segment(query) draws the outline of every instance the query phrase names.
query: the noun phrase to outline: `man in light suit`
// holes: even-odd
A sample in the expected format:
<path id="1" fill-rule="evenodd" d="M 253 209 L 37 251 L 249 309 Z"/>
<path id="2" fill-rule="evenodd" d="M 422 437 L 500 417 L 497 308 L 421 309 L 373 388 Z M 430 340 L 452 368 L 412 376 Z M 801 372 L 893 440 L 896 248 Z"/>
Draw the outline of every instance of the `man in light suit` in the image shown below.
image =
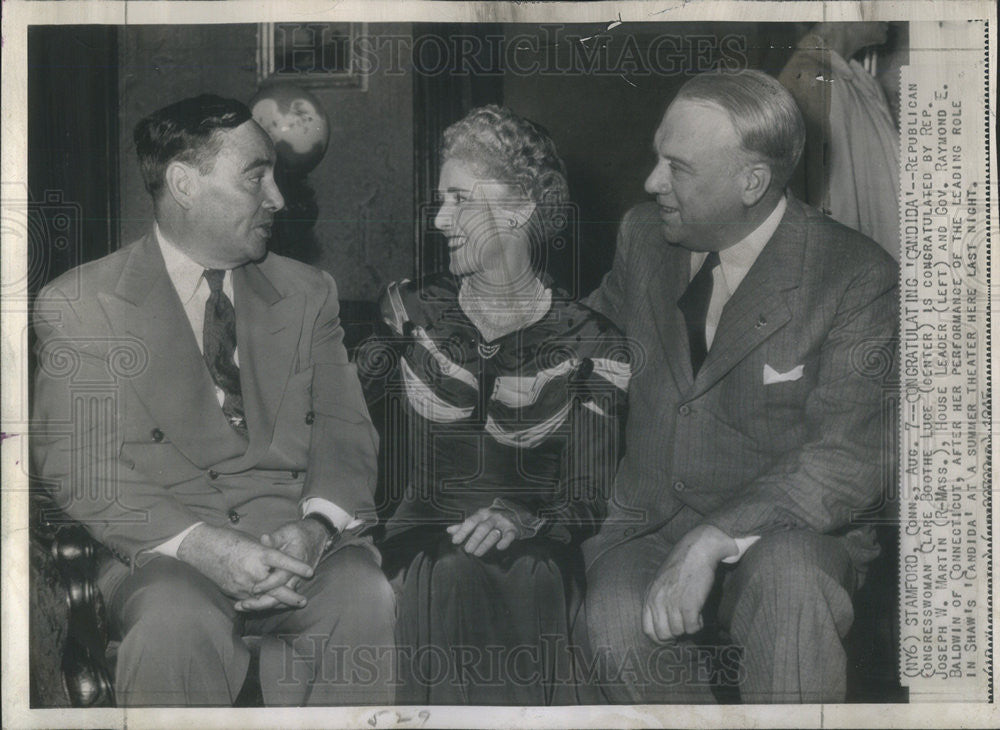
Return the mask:
<path id="1" fill-rule="evenodd" d="M 252 656 L 243 636 L 260 635 L 259 665 L 262 696 L 268 705 L 390 703 L 394 600 L 370 540 L 360 534 L 373 513 L 377 438 L 368 417 L 357 377 L 343 346 L 336 287 L 330 275 L 266 251 L 271 222 L 284 203 L 274 180 L 275 147 L 242 103 L 206 94 L 167 106 L 138 123 L 134 137 L 145 184 L 154 201 L 155 223 L 145 238 L 58 278 L 39 294 L 35 314 L 39 362 L 33 414 L 42 427 L 32 441 L 35 468 L 67 515 L 85 525 L 105 550 L 97 580 L 109 612 L 111 630 L 121 638 L 115 678 L 118 701 L 126 705 L 229 705 L 240 694 Z"/>
<path id="2" fill-rule="evenodd" d="M 856 516 L 879 501 L 884 466 L 895 457 L 881 447 L 896 415 L 882 406 L 893 364 L 897 318 L 897 267 L 877 244 L 788 196 L 784 187 L 802 151 L 803 119 L 787 91 L 764 73 L 748 71 L 735 74 L 704 74 L 688 82 L 669 106 L 654 139 L 657 163 L 644 186 L 657 200 L 631 209 L 622 223 L 613 267 L 589 303 L 615 321 L 641 349 L 642 360 L 633 377 L 624 456 L 618 472 L 606 523 L 584 547 L 588 566 L 587 625 L 591 649 L 611 660 L 604 688 L 609 700 L 622 702 L 711 701 L 709 668 L 688 641 L 709 623 L 727 630 L 742 653 L 742 665 L 722 668 L 746 702 L 844 701 L 847 665 L 842 640 L 853 621 L 852 596 L 866 565 L 878 552 L 871 530 L 858 525 Z"/>

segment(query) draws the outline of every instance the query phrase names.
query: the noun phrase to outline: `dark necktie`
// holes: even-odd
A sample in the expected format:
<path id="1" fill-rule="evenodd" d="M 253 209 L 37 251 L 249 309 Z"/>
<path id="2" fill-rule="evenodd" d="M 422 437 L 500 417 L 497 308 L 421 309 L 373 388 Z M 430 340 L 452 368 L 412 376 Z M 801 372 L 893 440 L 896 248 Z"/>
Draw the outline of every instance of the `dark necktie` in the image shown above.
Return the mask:
<path id="1" fill-rule="evenodd" d="M 720 263 L 719 252 L 712 251 L 708 255 L 695 277 L 692 279 L 677 303 L 685 318 L 689 340 L 693 375 L 697 374 L 707 355 L 708 350 L 705 330 L 707 313 L 713 290 L 713 271 Z"/>
<path id="2" fill-rule="evenodd" d="M 225 272 L 221 270 L 207 270 L 203 273 L 210 287 L 210 294 L 206 302 L 203 333 L 203 356 L 214 382 L 224 392 L 223 412 L 232 427 L 243 437 L 247 439 L 247 429 L 241 391 L 239 369 L 235 363 L 236 337 L 235 312 L 231 301 L 221 289 Z"/>

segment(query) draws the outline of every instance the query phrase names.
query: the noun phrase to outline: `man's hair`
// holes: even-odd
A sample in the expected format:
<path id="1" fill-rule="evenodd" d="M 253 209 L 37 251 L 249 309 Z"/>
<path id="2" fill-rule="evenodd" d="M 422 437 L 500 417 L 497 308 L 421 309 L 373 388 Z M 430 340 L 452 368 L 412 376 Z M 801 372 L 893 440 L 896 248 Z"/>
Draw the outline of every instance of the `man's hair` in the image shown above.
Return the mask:
<path id="1" fill-rule="evenodd" d="M 210 173 L 222 143 L 219 130 L 236 128 L 252 118 L 246 105 L 238 101 L 208 94 L 182 100 L 162 108 L 141 120 L 135 127 L 134 140 L 141 171 L 146 189 L 156 201 L 164 188 L 164 176 L 167 166 L 175 160 L 196 166 L 202 174 Z"/>
<path id="2" fill-rule="evenodd" d="M 682 87 L 675 98 L 712 103 L 726 111 L 741 141 L 744 150 L 753 155 L 759 155 L 770 165 L 775 183 L 782 188 L 788 182 L 800 158 L 805 142 L 805 124 L 792 95 L 772 76 L 756 70 L 744 70 L 739 72 L 706 72 L 694 77 Z"/>
<path id="3" fill-rule="evenodd" d="M 469 164 L 480 173 L 504 183 L 521 192 L 530 200 L 537 204 L 536 212 L 546 237 L 554 236 L 565 223 L 565 214 L 562 208 L 568 201 L 568 187 L 565 166 L 547 132 L 540 126 L 504 107 L 491 104 L 472 110 L 462 119 L 449 126 L 443 136 L 442 160 L 457 159 Z"/>

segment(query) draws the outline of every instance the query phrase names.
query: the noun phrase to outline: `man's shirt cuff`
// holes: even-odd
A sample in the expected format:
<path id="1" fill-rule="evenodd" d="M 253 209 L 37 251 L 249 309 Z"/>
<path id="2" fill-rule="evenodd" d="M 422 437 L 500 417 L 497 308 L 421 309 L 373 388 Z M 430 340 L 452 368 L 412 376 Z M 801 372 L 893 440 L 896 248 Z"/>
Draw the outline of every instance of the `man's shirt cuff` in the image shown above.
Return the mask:
<path id="1" fill-rule="evenodd" d="M 347 512 L 328 500 L 317 497 L 312 497 L 304 500 L 301 506 L 303 517 L 311 513 L 318 513 L 330 520 L 337 529 L 342 532 L 354 529 L 364 524 L 362 520 L 352 517 Z"/>
<path id="2" fill-rule="evenodd" d="M 742 557 L 746 550 L 760 539 L 761 536 L 756 535 L 754 536 L 750 536 L 737 538 L 733 538 L 736 544 L 738 550 L 737 554 L 723 559 L 721 563 L 732 564 L 737 563 Z"/>
<path id="3" fill-rule="evenodd" d="M 186 536 L 195 528 L 205 523 L 199 521 L 193 524 L 174 537 L 163 543 L 153 548 L 152 551 L 177 559 L 177 551 Z"/>

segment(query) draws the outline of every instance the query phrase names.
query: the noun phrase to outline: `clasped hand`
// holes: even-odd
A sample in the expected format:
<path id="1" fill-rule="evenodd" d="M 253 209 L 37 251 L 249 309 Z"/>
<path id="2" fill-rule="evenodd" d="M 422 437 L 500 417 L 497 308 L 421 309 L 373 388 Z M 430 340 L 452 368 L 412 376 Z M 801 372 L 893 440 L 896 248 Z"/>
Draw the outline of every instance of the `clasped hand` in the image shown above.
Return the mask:
<path id="1" fill-rule="evenodd" d="M 306 604 L 306 598 L 295 590 L 301 580 L 311 579 L 326 542 L 326 532 L 322 525 L 312 520 L 287 523 L 271 533 L 263 535 L 259 542 L 245 534 L 231 529 L 200 525 L 187 536 L 178 549 L 178 557 L 196 568 L 216 583 L 224 593 L 238 599 L 234 607 L 241 611 L 262 611 L 281 606 L 300 608 Z"/>
<path id="2" fill-rule="evenodd" d="M 478 510 L 461 523 L 447 527 L 447 531 L 452 537 L 452 543 L 456 545 L 463 544 L 464 551 L 480 558 L 492 549 L 505 550 L 516 540 L 526 536 L 521 526 L 532 517 L 526 513 L 527 520 L 523 519 L 518 520 L 514 508 L 506 509 L 499 509 L 492 507 L 486 507 Z"/>

